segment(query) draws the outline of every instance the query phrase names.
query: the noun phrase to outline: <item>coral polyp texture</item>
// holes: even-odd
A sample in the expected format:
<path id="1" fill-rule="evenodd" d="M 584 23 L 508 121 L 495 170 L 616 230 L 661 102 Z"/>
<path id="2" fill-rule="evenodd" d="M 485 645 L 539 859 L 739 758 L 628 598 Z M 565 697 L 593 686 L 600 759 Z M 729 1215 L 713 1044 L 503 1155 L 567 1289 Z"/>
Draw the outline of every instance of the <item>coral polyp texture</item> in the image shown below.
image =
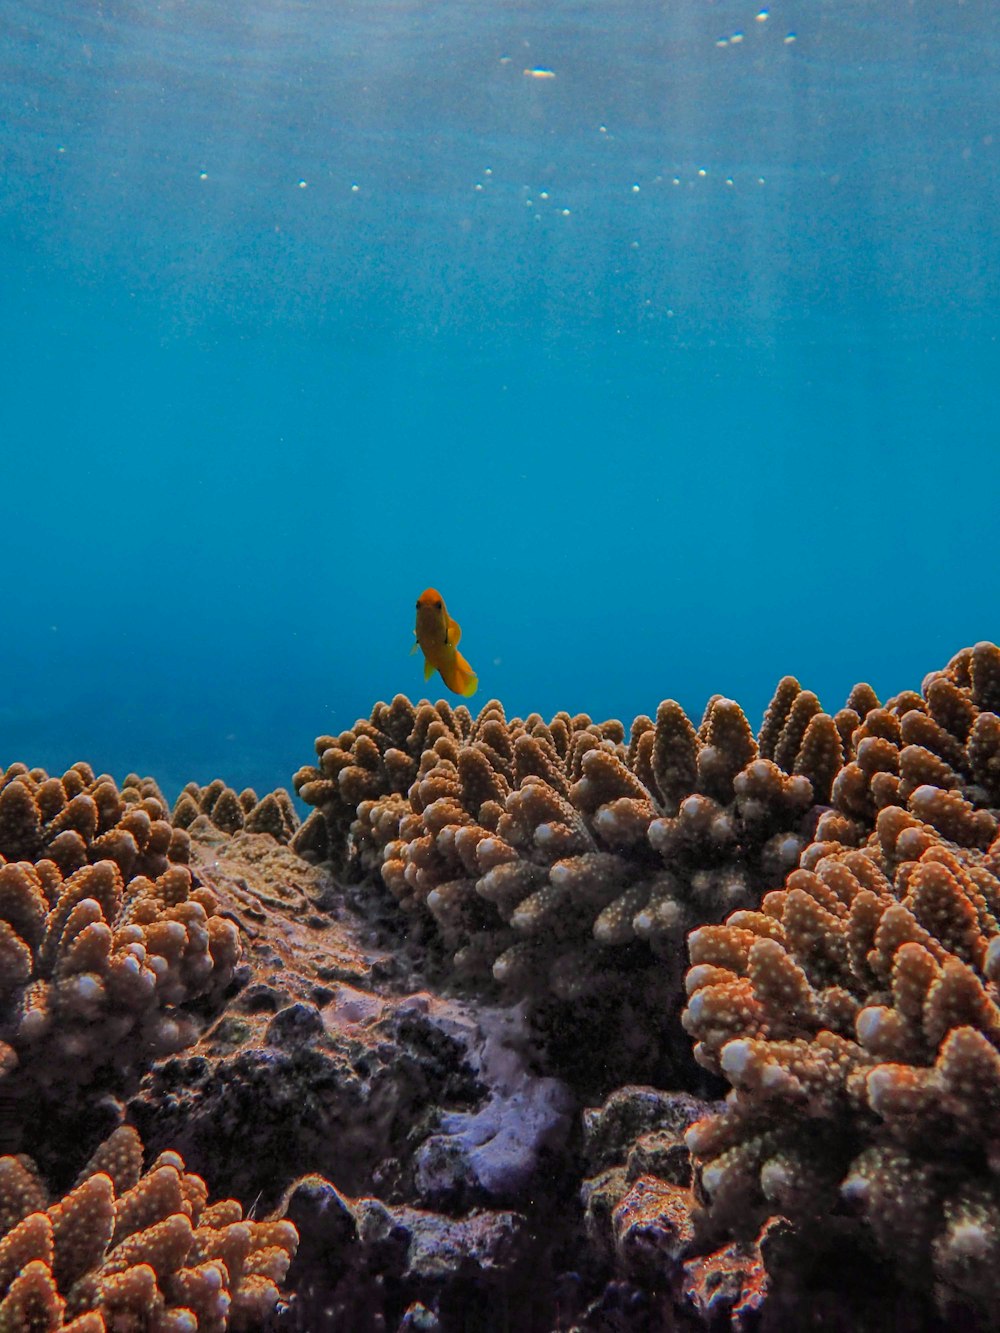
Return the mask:
<path id="1" fill-rule="evenodd" d="M 404 912 L 430 915 L 456 967 L 466 975 L 492 978 L 519 991 L 547 990 L 566 1000 L 591 991 L 607 973 L 608 950 L 664 958 L 678 955 L 687 928 L 757 902 L 762 889 L 794 864 L 813 831 L 817 802 L 826 802 L 844 757 L 842 734 L 813 695 L 789 677 L 782 681 L 758 738 L 735 701 L 714 696 L 697 729 L 677 702 L 665 701 L 654 718 L 637 717 L 627 738 L 622 723 L 560 713 L 547 723 L 538 714 L 508 722 L 498 701 L 489 702 L 474 721 L 466 710 L 396 698 L 336 740 L 322 736 L 316 743 L 320 766 L 301 769 L 294 782 L 300 795 L 324 814 L 329 857 L 363 871 L 376 868 Z"/>
<path id="2" fill-rule="evenodd" d="M 197 1033 L 184 1009 L 190 1001 L 219 993 L 229 983 L 241 951 L 235 924 L 219 914 L 216 895 L 197 884 L 186 862 L 190 849 L 188 835 L 170 826 L 162 799 L 129 780 L 121 793 L 112 781 L 78 764 L 59 780 L 17 764 L 5 772 L 0 789 L 0 1090 L 3 1100 L 56 1099 L 89 1083 L 99 1071 L 123 1072 L 149 1057 L 184 1045 Z"/>
<path id="3" fill-rule="evenodd" d="M 425 700 L 415 706 L 401 694 L 391 704 L 377 703 L 369 719 L 356 721 L 354 728 L 335 737 L 322 735 L 314 742 L 320 766 L 303 766 L 294 777 L 296 793 L 322 816 L 323 831 L 313 824 L 313 839 L 316 852 L 345 869 L 349 860 L 349 836 L 356 821 L 359 802 L 404 797 L 417 776 L 422 755 L 439 741 L 463 742 L 473 726 L 471 714 L 463 704 L 454 710 L 443 700 L 434 706 Z"/>
<path id="4" fill-rule="evenodd" d="M 0 1328 L 6 1333 L 43 1333 L 69 1329 L 77 1333 L 120 1333 L 135 1329 L 150 1333 L 220 1333 L 224 1330 L 261 1330 L 279 1302 L 279 1289 L 298 1244 L 296 1228 L 287 1220 L 253 1222 L 244 1218 L 240 1203 L 230 1200 L 210 1204 L 203 1179 L 187 1171 L 177 1153 L 163 1152 L 145 1173 L 142 1169 L 142 1145 L 135 1130 L 122 1126 L 97 1150 L 71 1191 L 52 1202 L 30 1157 L 0 1157 Z"/>
<path id="5" fill-rule="evenodd" d="M 847 709 L 837 716 L 838 725 L 851 731 L 849 758 L 833 782 L 831 801 L 837 813 L 819 829 L 819 836 L 858 846 L 865 840 L 880 810 L 900 806 L 947 838 L 967 846 L 986 847 L 997 833 L 995 810 L 1000 804 L 1000 649 L 985 641 L 957 654 L 945 668 L 927 675 L 920 694 L 908 690 L 880 705 L 869 687 L 857 687 Z"/>
<path id="6" fill-rule="evenodd" d="M 0 775 L 0 854 L 7 862 L 47 860 L 55 864 L 65 876 L 98 859 L 115 861 L 125 879 L 136 873 L 156 877 L 171 864 L 189 860 L 189 840 L 183 830 L 172 828 L 167 805 L 155 782 L 130 774 L 120 790 L 107 774 L 96 775 L 86 763 L 76 763 L 60 777 L 49 776 L 44 770 L 14 763 Z"/>
<path id="7" fill-rule="evenodd" d="M 873 1239 L 909 1288 L 932 1285 L 942 1308 L 990 1317 L 1000 1296 L 1000 1186 L 996 1127 L 1000 1106 L 1000 843 L 997 837 L 1000 755 L 1000 649 L 981 643 L 926 679 L 921 694 L 909 692 L 881 706 L 872 696 L 849 741 L 856 756 L 832 784 L 835 806 L 781 889 L 766 894 L 758 910 L 736 911 L 721 925 L 706 925 L 691 933 L 686 1027 L 696 1041 L 695 1059 L 733 1084 L 726 1110 L 693 1126 L 686 1139 L 696 1157 L 709 1223 L 747 1236 L 769 1215 L 782 1214 L 815 1244 L 834 1235 Z"/>
<path id="8" fill-rule="evenodd" d="M 176 828 L 190 829 L 199 817 L 208 820 L 216 829 L 228 834 L 244 831 L 252 833 L 269 833 L 278 843 L 290 843 L 301 826 L 291 798 L 285 789 L 279 788 L 260 799 L 251 787 L 238 793 L 219 778 L 204 786 L 189 782 L 183 789 L 172 811 L 171 820 Z"/>

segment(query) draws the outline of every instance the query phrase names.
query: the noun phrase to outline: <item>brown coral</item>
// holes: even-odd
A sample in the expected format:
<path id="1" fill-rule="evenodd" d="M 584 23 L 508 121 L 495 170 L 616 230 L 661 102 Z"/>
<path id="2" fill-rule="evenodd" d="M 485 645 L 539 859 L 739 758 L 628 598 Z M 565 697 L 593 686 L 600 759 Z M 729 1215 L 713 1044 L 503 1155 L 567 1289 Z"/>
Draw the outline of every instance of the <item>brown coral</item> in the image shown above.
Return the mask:
<path id="1" fill-rule="evenodd" d="M 303 767 L 294 775 L 294 788 L 301 799 L 321 812 L 327 833 L 322 846 L 328 858 L 343 866 L 348 860 L 348 838 L 360 801 L 405 794 L 416 776 L 421 756 L 441 742 L 447 747 L 465 739 L 471 729 L 472 717 L 464 704 L 453 710 L 446 702 L 412 704 L 405 696 L 397 695 L 390 704 L 377 703 L 369 719 L 356 722 L 354 727 L 336 737 L 322 735 L 314 742 L 320 765 Z"/>
<path id="2" fill-rule="evenodd" d="M 259 799 L 252 787 L 238 793 L 219 778 L 204 786 L 191 782 L 184 787 L 174 806 L 171 817 L 174 828 L 191 829 L 196 819 L 205 818 L 222 833 L 233 834 L 241 830 L 256 833 L 269 833 L 278 843 L 289 844 L 300 830 L 300 821 L 289 793 L 281 787 Z"/>
<path id="3" fill-rule="evenodd" d="M 44 770 L 14 763 L 0 777 L 0 856 L 10 862 L 48 860 L 55 863 L 64 875 L 99 860 L 114 860 L 126 878 L 136 873 L 156 877 L 172 863 L 185 863 L 189 858 L 188 835 L 170 825 L 167 804 L 155 782 L 130 773 L 120 790 L 107 774 L 96 775 L 87 763 L 76 763 L 59 778 L 49 776 Z"/>
<path id="4" fill-rule="evenodd" d="M 142 1146 L 134 1129 L 122 1126 L 97 1150 L 71 1191 L 51 1204 L 30 1158 L 0 1157 L 0 1328 L 46 1333 L 67 1328 L 82 1333 L 142 1328 L 150 1333 L 218 1333 L 259 1328 L 277 1306 L 281 1284 L 297 1246 L 297 1233 L 290 1221 L 245 1221 L 240 1204 L 230 1200 L 207 1206 L 207 1188 L 198 1176 L 188 1173 L 177 1153 L 165 1152 L 142 1174 Z"/>
<path id="5" fill-rule="evenodd" d="M 817 788 L 827 795 L 842 754 L 840 732 L 817 702 L 788 677 L 767 716 L 766 731 L 788 767 L 762 756 L 752 730 L 737 703 L 713 697 L 697 730 L 674 700 L 662 703 L 654 719 L 636 718 L 627 742 L 622 724 L 559 713 L 547 724 L 537 715 L 508 722 L 498 701 L 489 702 L 474 722 L 464 711 L 396 699 L 334 744 L 321 737 L 322 771 L 304 769 L 295 780 L 301 796 L 324 811 L 329 834 L 362 869 L 380 866 L 382 879 L 406 913 L 429 913 L 458 968 L 467 975 L 490 975 L 514 990 L 549 990 L 565 1000 L 590 992 L 607 970 L 607 949 L 630 950 L 645 958 L 676 956 L 685 928 L 757 900 L 761 886 L 794 864 L 806 840 Z"/>
<path id="6" fill-rule="evenodd" d="M 835 721 L 847 759 L 832 781 L 832 805 L 781 891 L 766 894 L 759 911 L 737 911 L 721 926 L 705 926 L 691 934 L 686 1026 L 696 1039 L 695 1058 L 733 1083 L 727 1110 L 692 1129 L 689 1141 L 698 1158 L 710 1221 L 749 1236 L 767 1213 L 784 1213 L 813 1241 L 847 1226 L 871 1235 L 911 1287 L 933 1277 L 939 1301 L 948 1309 L 993 1309 L 1000 1292 L 1000 1186 L 996 1182 L 995 1116 L 1000 1107 L 1000 943 L 1000 841 L 997 837 L 1000 759 L 1000 648 L 981 642 L 926 678 L 920 693 L 906 691 L 881 705 L 868 686 L 858 686 Z"/>
<path id="7" fill-rule="evenodd" d="M 853 698 L 858 708 L 843 722 L 848 761 L 832 783 L 832 803 L 845 819 L 836 836 L 839 841 L 856 844 L 864 839 L 879 810 L 900 805 L 949 839 L 967 846 L 986 847 L 997 834 L 998 826 L 993 807 L 1000 805 L 1000 719 L 994 709 L 1000 706 L 995 681 L 1000 678 L 1000 648 L 984 641 L 957 654 L 946 667 L 925 677 L 921 693 L 906 691 L 880 705 L 869 687 L 857 687 Z"/>
<path id="8" fill-rule="evenodd" d="M 733 1086 L 726 1111 L 693 1127 L 687 1141 L 700 1160 L 701 1182 L 715 1220 L 745 1232 L 770 1212 L 784 1214 L 806 1229 L 830 1225 L 830 1218 L 857 1216 L 909 1282 L 934 1274 L 942 1300 L 993 1304 L 1000 1293 L 1000 1184 L 996 1179 L 995 1123 L 1000 1107 L 1000 1013 L 995 994 L 1000 965 L 1000 841 L 986 853 L 949 842 L 895 807 L 882 811 L 876 831 L 864 851 L 823 846 L 754 912 L 737 912 L 723 925 L 696 930 L 690 937 L 689 1003 L 684 1018 L 702 1064 L 727 1076 Z"/>
<path id="9" fill-rule="evenodd" d="M 188 855 L 188 836 L 171 829 L 159 797 L 128 782 L 120 794 L 109 778 L 96 779 L 80 764 L 58 781 L 16 765 L 7 771 L 0 796 L 5 852 L 20 859 L 0 862 L 0 1088 L 5 1100 L 43 1097 L 50 1102 L 88 1084 L 99 1069 L 120 1071 L 155 1053 L 179 1048 L 194 1032 L 183 1008 L 191 999 L 220 992 L 231 978 L 241 950 L 236 926 L 220 914 L 214 893 L 197 885 L 188 866 L 167 861 L 173 849 Z"/>

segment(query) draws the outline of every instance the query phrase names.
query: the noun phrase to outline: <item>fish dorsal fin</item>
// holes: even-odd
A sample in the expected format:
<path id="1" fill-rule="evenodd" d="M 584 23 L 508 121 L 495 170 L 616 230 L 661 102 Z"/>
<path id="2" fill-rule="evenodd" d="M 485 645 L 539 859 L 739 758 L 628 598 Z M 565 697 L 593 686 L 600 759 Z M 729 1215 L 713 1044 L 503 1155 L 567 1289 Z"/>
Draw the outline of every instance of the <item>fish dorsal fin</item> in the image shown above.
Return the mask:
<path id="1" fill-rule="evenodd" d="M 456 621 L 448 616 L 448 627 L 445 641 L 453 646 L 457 646 L 460 641 L 462 632 L 460 627 Z"/>

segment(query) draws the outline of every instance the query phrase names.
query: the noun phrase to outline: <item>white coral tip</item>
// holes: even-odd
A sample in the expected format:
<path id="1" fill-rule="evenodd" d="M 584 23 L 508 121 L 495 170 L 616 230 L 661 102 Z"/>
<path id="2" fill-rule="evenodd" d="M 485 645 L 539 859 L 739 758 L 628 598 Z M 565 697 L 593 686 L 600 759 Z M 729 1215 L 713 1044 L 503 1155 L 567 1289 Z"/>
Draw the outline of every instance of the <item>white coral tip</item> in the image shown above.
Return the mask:
<path id="1" fill-rule="evenodd" d="M 723 1070 L 730 1079 L 735 1081 L 743 1076 L 754 1057 L 753 1047 L 750 1041 L 746 1039 L 735 1039 L 726 1043 L 721 1052 L 720 1063 Z"/>

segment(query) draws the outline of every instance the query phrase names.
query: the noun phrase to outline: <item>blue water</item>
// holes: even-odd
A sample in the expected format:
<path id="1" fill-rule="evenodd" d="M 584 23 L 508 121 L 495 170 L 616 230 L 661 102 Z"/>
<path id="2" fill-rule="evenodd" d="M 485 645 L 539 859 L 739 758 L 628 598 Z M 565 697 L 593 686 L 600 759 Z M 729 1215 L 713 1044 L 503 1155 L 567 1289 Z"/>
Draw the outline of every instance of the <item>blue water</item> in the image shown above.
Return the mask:
<path id="1" fill-rule="evenodd" d="M 411 657 L 414 598 L 430 583 L 442 590 L 482 684 L 475 704 L 497 695 L 511 713 L 565 709 L 628 719 L 672 695 L 696 715 L 713 691 L 738 697 L 756 723 L 779 675 L 792 671 L 833 710 L 862 677 L 884 695 L 913 685 L 967 642 L 997 637 L 1000 132 L 1000 16 L 991 0 L 941 5 L 798 0 L 769 8 L 729 1 L 414 3 L 0 0 L 0 481 L 5 541 L 0 627 L 0 761 L 154 773 L 170 792 L 191 778 L 267 788 L 288 781 L 318 733 L 344 729 L 381 697 L 424 694 L 419 657 Z"/>

